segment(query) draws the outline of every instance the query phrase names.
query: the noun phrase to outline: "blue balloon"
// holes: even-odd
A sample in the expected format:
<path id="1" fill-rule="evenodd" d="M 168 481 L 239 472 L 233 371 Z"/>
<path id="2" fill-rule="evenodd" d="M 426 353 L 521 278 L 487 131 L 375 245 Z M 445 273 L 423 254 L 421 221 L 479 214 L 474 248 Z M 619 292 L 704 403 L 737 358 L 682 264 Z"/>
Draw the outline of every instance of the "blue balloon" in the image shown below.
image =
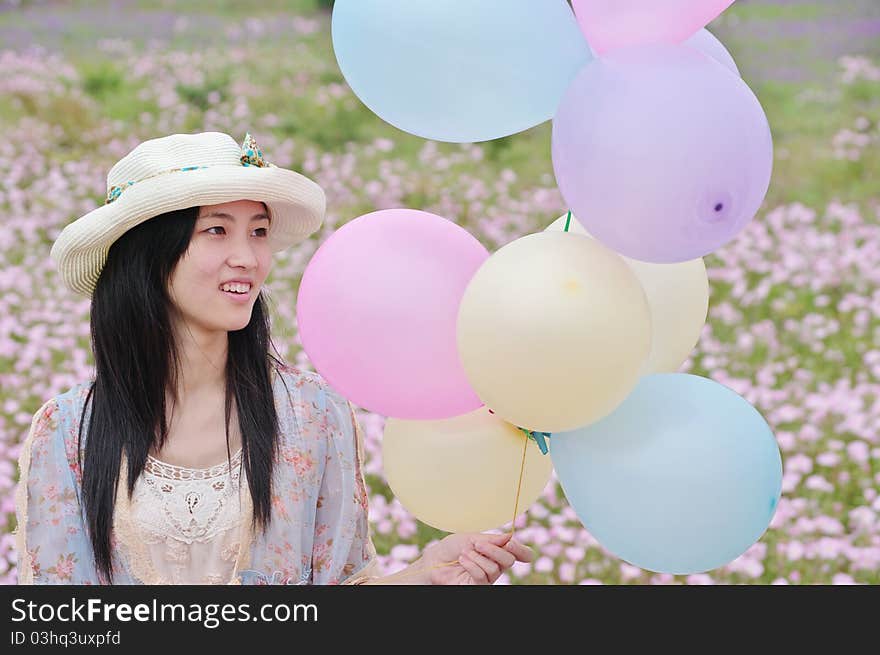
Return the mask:
<path id="1" fill-rule="evenodd" d="M 645 376 L 617 410 L 599 421 L 572 431 L 552 433 L 549 452 L 566 498 L 588 531 L 610 552 L 633 565 L 656 572 L 686 574 L 708 571 L 736 559 L 762 536 L 773 517 L 781 493 L 782 465 L 779 448 L 767 422 L 751 404 L 728 388 L 709 379 L 687 374 L 670 373 Z"/>
<path id="2" fill-rule="evenodd" d="M 459 143 L 491 140 L 525 130 L 552 118 L 567 86 L 579 70 L 593 58 L 569 5 L 561 0 L 336 0 L 332 15 L 332 41 L 339 67 L 354 93 L 379 117 L 402 130 L 424 138 Z"/>

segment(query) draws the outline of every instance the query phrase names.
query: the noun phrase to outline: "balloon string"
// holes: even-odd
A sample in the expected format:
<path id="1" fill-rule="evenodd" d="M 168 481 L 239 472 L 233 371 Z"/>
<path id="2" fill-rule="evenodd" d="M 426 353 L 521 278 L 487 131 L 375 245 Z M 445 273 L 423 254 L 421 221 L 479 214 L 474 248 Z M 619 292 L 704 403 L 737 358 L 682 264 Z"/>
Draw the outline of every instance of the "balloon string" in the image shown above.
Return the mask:
<path id="1" fill-rule="evenodd" d="M 564 231 L 568 232 L 569 230 L 570 221 L 572 216 L 572 212 L 569 209 L 568 213 L 565 226 Z"/>
<path id="2" fill-rule="evenodd" d="M 526 451 L 529 439 L 528 437 L 524 437 L 523 444 L 523 450 L 521 464 L 517 486 L 513 517 L 511 521 L 511 527 L 509 537 L 512 538 L 515 530 L 515 522 L 518 512 L 518 506 L 524 469 L 526 455 Z M 429 567 L 412 567 L 413 570 L 406 572 L 399 572 L 394 574 L 397 579 L 406 578 L 423 573 L 425 571 L 448 566 L 459 565 L 459 560 L 454 560 L 433 565 Z"/>
<path id="3" fill-rule="evenodd" d="M 518 513 L 518 505 L 520 494 L 526 454 L 526 450 L 529 439 L 525 438 L 524 440 L 521 465 L 514 508 L 513 517 L 511 523 L 510 538 L 512 538 L 514 533 L 515 525 L 514 525 L 516 517 Z"/>

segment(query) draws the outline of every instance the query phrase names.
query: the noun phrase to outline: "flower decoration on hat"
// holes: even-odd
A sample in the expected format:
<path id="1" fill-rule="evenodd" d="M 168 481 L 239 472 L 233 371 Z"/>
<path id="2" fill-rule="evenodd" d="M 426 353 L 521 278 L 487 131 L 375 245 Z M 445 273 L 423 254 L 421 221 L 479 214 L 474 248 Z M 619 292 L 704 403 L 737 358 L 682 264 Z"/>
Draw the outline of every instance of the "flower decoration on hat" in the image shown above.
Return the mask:
<path id="1" fill-rule="evenodd" d="M 108 191 L 107 196 L 105 200 L 105 204 L 109 204 L 116 200 L 121 194 L 123 190 L 129 186 L 133 185 L 136 181 L 130 181 L 123 185 L 116 185 L 111 187 Z"/>
<path id="2" fill-rule="evenodd" d="M 246 133 L 241 148 L 241 161 L 243 166 L 250 166 L 265 167 L 272 166 L 264 159 L 262 151 L 257 145 L 255 139 L 250 133 Z"/>

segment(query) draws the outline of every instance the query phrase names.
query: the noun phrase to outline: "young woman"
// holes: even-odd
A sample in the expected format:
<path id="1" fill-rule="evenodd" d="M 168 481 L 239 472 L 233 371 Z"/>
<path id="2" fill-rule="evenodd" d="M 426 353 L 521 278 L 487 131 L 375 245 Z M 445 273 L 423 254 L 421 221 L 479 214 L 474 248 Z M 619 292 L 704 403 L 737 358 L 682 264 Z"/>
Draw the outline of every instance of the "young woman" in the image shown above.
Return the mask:
<path id="1" fill-rule="evenodd" d="M 417 563 L 395 574 L 380 578 L 368 521 L 368 499 L 362 473 L 363 444 L 353 407 L 318 374 L 289 366 L 271 353 L 270 321 L 261 288 L 270 270 L 272 254 L 310 237 L 322 223 L 326 201 L 322 189 L 307 177 L 269 164 L 249 134 L 241 146 L 223 133 L 160 137 L 140 144 L 109 171 L 106 203 L 64 228 L 51 250 L 66 287 L 91 299 L 91 332 L 96 376 L 47 401 L 35 415 L 20 457 L 21 478 L 16 494 L 19 579 L 24 584 L 490 584 L 517 560 L 532 561 L 532 551 L 507 535 L 452 534 L 425 549 Z"/>

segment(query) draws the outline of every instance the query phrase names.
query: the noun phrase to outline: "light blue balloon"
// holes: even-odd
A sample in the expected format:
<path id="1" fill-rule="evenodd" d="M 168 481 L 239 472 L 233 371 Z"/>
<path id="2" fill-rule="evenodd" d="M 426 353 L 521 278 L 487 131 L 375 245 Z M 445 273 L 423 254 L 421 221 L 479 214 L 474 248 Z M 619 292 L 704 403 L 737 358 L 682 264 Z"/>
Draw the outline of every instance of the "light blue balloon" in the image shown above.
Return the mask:
<path id="1" fill-rule="evenodd" d="M 456 143 L 487 141 L 519 132 L 551 119 L 565 90 L 578 71 L 593 58 L 569 5 L 563 0 L 336 0 L 332 15 L 332 41 L 339 67 L 352 90 L 374 113 L 395 127 L 423 138 Z"/>
<path id="2" fill-rule="evenodd" d="M 779 448 L 770 427 L 758 411 L 734 391 L 707 378 L 687 374 L 669 373 L 645 376 L 623 403 L 611 414 L 597 422 L 572 431 L 555 433 L 550 437 L 550 454 L 559 480 L 568 501 L 588 531 L 612 554 L 639 567 L 656 572 L 687 574 L 708 571 L 735 560 L 762 536 L 774 515 L 781 492 L 782 466 Z"/>

